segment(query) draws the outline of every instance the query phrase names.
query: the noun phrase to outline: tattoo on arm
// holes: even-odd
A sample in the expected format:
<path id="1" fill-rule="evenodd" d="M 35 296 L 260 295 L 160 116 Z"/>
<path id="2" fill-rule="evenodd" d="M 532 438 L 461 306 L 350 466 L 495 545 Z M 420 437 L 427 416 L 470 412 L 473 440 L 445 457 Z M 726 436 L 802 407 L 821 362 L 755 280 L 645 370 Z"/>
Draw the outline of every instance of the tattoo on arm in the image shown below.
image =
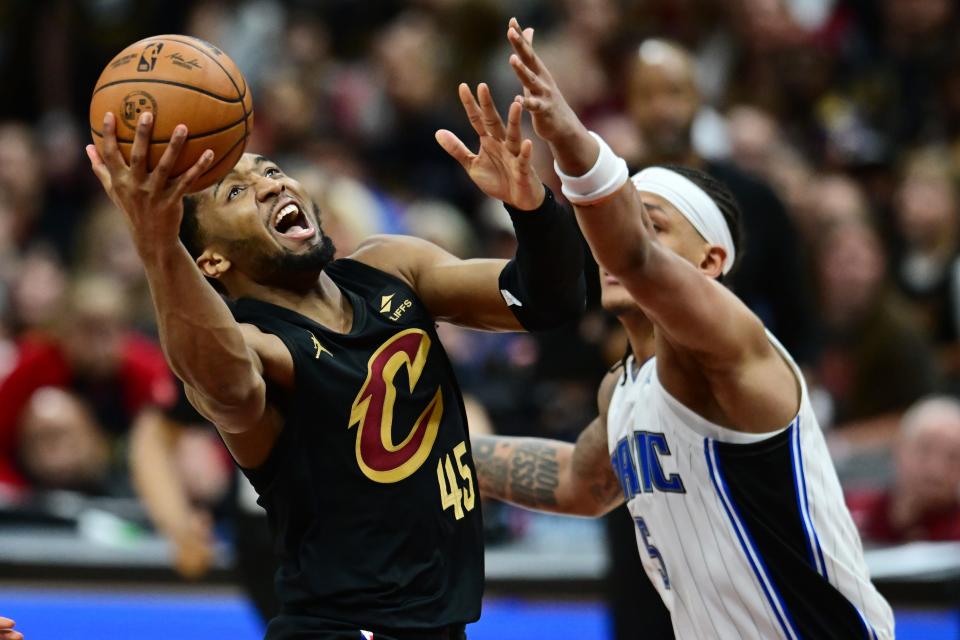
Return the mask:
<path id="1" fill-rule="evenodd" d="M 479 480 L 481 494 L 488 497 L 509 501 L 528 508 L 540 509 L 558 506 L 557 491 L 560 485 L 560 472 L 559 447 L 570 447 L 567 443 L 533 440 L 535 439 L 482 436 L 474 436 L 472 443 L 473 457 Z"/>
<path id="2" fill-rule="evenodd" d="M 503 456 L 497 456 L 498 438 L 487 436 L 475 436 L 472 441 L 472 453 L 478 479 L 481 495 L 502 499 L 506 497 L 507 478 L 509 473 L 507 459 Z"/>
<path id="3" fill-rule="evenodd" d="M 510 499 L 514 502 L 535 508 L 552 507 L 557 505 L 556 491 L 559 485 L 559 466 L 556 447 L 549 443 L 526 441 L 515 447 L 510 466 Z"/>
<path id="4" fill-rule="evenodd" d="M 578 436 L 572 459 L 572 473 L 586 488 L 595 505 L 603 511 L 608 510 L 621 503 L 624 498 L 620 484 L 611 466 L 608 456 L 606 426 L 603 418 L 599 418 Z"/>

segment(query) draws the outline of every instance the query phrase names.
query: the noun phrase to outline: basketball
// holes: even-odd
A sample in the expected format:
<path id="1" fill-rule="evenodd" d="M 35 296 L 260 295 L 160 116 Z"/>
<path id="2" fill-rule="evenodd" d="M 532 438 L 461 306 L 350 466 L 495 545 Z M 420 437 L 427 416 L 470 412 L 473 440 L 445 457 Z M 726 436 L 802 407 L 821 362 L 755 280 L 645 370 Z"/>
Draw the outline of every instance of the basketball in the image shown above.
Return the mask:
<path id="1" fill-rule="evenodd" d="M 188 127 L 188 138 L 170 175 L 176 176 L 190 168 L 209 147 L 215 154 L 213 164 L 191 187 L 191 191 L 198 191 L 216 182 L 231 170 L 244 152 L 253 124 L 252 97 L 246 82 L 236 65 L 222 50 L 204 40 L 182 35 L 160 35 L 136 42 L 117 54 L 107 65 L 96 84 L 91 100 L 89 118 L 92 137 L 99 153 L 103 156 L 103 121 L 106 111 L 114 112 L 118 145 L 124 158 L 128 162 L 137 124 L 142 113 L 152 111 L 154 119 L 148 162 L 148 171 L 157 165 L 171 138 L 174 128 L 181 123 Z"/>

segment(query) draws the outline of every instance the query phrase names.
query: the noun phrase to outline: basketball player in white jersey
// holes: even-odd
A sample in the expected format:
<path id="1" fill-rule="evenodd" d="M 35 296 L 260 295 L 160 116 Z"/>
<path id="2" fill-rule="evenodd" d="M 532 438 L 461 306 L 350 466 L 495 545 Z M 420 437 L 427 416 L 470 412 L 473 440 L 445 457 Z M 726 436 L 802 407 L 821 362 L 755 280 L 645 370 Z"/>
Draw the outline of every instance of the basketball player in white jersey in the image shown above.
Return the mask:
<path id="1" fill-rule="evenodd" d="M 680 640 L 727 639 L 893 639 L 893 617 L 890 607 L 870 582 L 858 534 L 849 515 L 801 374 L 793 360 L 750 310 L 720 282 L 736 262 L 736 206 L 724 188 L 700 172 L 678 168 L 649 167 L 629 180 L 626 165 L 599 137 L 587 131 L 565 102 L 550 75 L 512 19 L 508 37 L 515 51 L 510 61 L 525 89 L 517 99 L 532 114 L 535 131 L 550 147 L 568 199 L 575 204 L 578 221 L 601 267 L 603 305 L 619 317 L 627 332 L 634 355 L 600 386 L 600 415 L 573 444 L 535 439 L 476 437 L 473 450 L 483 494 L 539 510 L 600 516 L 625 500 L 636 524 L 637 541 L 645 569 L 671 614 L 675 634 Z"/>

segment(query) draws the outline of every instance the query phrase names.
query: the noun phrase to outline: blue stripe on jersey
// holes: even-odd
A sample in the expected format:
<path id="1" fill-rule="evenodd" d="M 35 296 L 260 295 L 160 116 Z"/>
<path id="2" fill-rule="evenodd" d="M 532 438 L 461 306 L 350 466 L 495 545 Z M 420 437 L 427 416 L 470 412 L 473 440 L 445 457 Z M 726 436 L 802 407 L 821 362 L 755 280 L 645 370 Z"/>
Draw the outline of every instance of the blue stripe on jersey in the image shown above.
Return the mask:
<path id="1" fill-rule="evenodd" d="M 811 564 L 820 575 L 827 579 L 827 571 L 819 539 L 811 517 L 809 513 L 809 503 L 803 463 L 802 450 L 800 442 L 800 416 L 798 415 L 791 427 L 791 449 L 793 464 L 794 480 L 799 510 L 803 524 L 810 557 Z"/>
<path id="2" fill-rule="evenodd" d="M 716 443 L 711 443 L 710 438 L 704 438 L 704 450 L 708 468 L 712 482 L 735 532 L 739 542 L 786 637 L 792 640 L 798 640 L 799 636 L 795 629 L 794 623 L 788 612 L 781 596 L 772 581 L 762 559 L 756 551 L 756 546 L 749 532 L 743 524 L 735 506 L 730 497 L 716 454 Z"/>
<path id="3" fill-rule="evenodd" d="M 855 608 L 863 623 L 865 631 L 867 635 L 867 640 L 878 640 L 876 632 L 872 626 L 867 620 L 863 613 L 856 606 Z"/>

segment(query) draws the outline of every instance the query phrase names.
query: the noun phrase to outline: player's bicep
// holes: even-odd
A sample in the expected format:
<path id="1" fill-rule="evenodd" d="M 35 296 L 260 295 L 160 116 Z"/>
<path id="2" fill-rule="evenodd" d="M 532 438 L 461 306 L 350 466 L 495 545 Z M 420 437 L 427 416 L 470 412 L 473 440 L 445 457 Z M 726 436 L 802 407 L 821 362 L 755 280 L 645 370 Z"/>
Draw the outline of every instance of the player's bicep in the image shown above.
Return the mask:
<path id="1" fill-rule="evenodd" d="M 571 460 L 570 471 L 577 494 L 576 501 L 580 506 L 578 510 L 586 515 L 599 516 L 604 515 L 624 502 L 624 497 L 618 480 L 611 465 L 608 450 L 606 420 L 605 416 L 600 415 L 580 434 L 575 444 Z"/>
<path id="2" fill-rule="evenodd" d="M 238 402 L 233 399 L 228 403 L 222 401 L 215 390 L 198 389 L 186 383 L 185 388 L 188 399 L 202 415 L 216 425 L 222 433 L 243 433 L 255 430 L 270 421 L 267 398 L 267 382 L 286 388 L 291 388 L 293 383 L 293 358 L 279 337 L 261 331 L 252 325 L 240 324 L 251 365 L 250 380 L 244 383 L 246 390 Z"/>

